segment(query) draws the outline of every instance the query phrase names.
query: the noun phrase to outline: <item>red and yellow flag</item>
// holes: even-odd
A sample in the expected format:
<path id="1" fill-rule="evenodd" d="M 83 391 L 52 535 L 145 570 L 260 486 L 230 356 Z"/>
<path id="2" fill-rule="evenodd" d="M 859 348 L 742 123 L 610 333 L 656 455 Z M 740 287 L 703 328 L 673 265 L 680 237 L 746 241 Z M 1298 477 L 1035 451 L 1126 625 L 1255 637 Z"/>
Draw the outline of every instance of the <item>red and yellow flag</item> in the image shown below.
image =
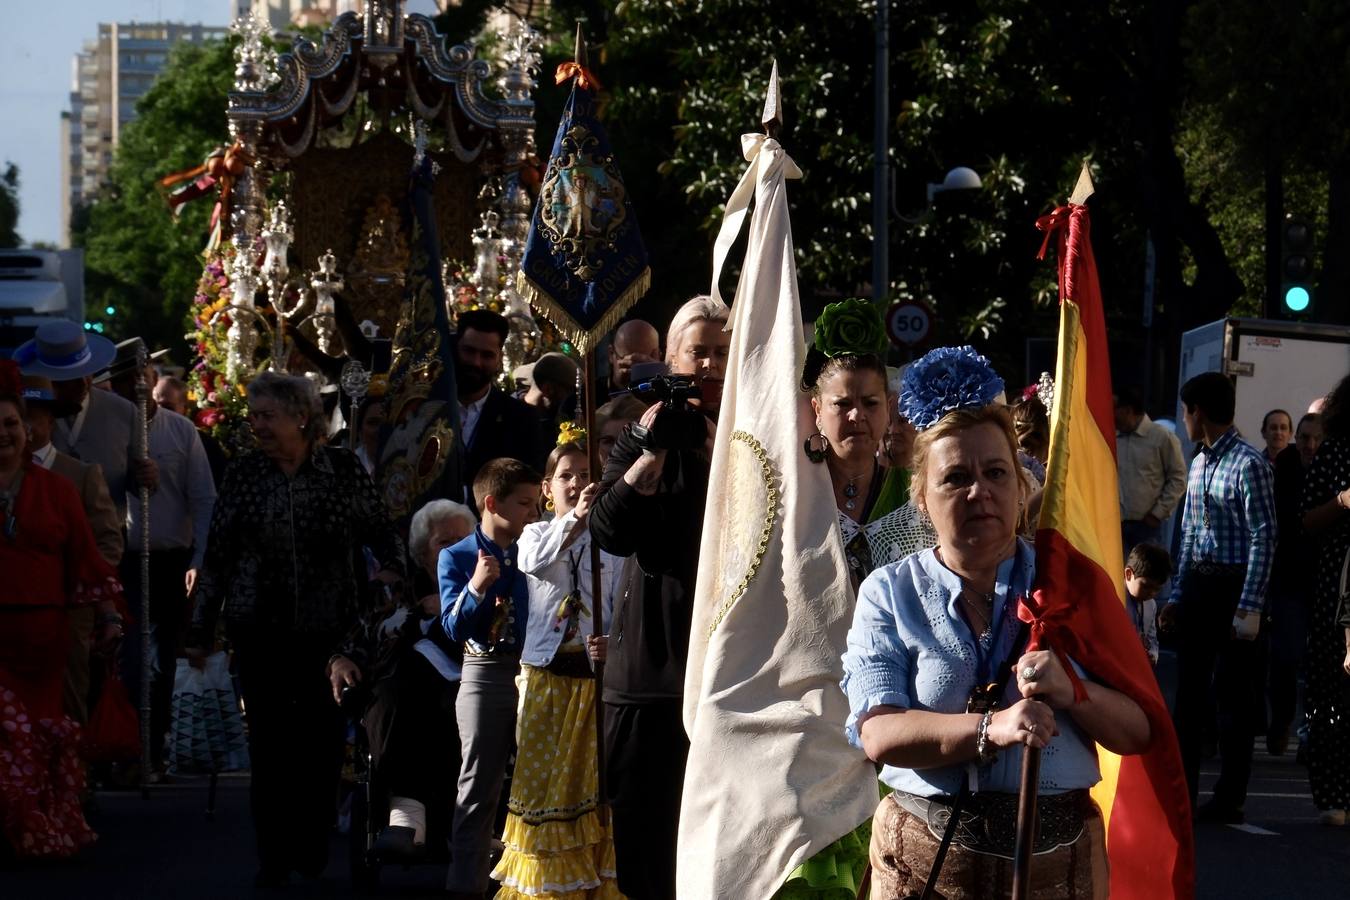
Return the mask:
<path id="1" fill-rule="evenodd" d="M 1111 896 L 1117 900 L 1192 896 L 1194 889 L 1194 853 L 1188 793 L 1172 721 L 1145 652 L 1125 610 L 1112 391 L 1104 312 L 1089 235 L 1088 208 L 1071 203 L 1036 222 L 1046 234 L 1042 258 L 1052 238 L 1057 240 L 1061 315 L 1051 439 L 1041 513 L 1036 536 L 1037 586 L 1023 616 L 1032 621 L 1033 642 L 1077 660 L 1095 679 L 1133 698 L 1147 715 L 1153 733 L 1150 747 L 1144 754 L 1122 757 L 1097 747 L 1102 780 L 1092 792 L 1105 818 L 1111 873 Z"/>

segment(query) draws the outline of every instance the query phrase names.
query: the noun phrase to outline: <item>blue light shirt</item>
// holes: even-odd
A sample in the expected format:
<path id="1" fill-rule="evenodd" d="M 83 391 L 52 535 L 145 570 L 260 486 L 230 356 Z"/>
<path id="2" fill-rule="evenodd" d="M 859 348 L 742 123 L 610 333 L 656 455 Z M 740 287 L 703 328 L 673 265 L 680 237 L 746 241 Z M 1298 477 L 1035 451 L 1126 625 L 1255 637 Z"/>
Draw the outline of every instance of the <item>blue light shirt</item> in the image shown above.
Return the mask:
<path id="1" fill-rule="evenodd" d="M 1182 541 L 1171 602 L 1181 602 L 1188 571 L 1195 561 L 1247 567 L 1238 607 L 1259 613 L 1264 605 L 1276 544 L 1276 515 L 1272 469 L 1263 454 L 1238 436 L 1232 427 L 1210 446 L 1203 446 L 1191 463 L 1182 523 Z"/>
<path id="2" fill-rule="evenodd" d="M 980 642 L 958 610 L 962 581 L 938 560 L 934 549 L 924 550 L 873 572 L 861 586 L 843 661 L 843 687 L 851 707 L 845 730 L 849 742 L 861 749 L 860 722 L 878 705 L 942 713 L 963 713 L 975 684 L 998 680 L 991 670 L 1009 658 L 1020 630 L 1015 601 L 1029 590 L 1034 578 L 1034 553 L 1029 545 L 1018 539 L 1016 553 L 998 567 L 992 633 Z M 1094 743 L 1064 710 L 1055 713 L 1059 733 L 1041 755 L 1040 791 L 1049 795 L 1092 786 L 1100 780 Z M 893 788 L 926 797 L 956 795 L 972 767 L 968 763 L 923 769 L 883 766 L 880 779 Z M 1001 749 L 994 764 L 977 770 L 977 790 L 1017 793 L 1021 784 L 1022 746 Z M 1006 708 L 1020 700 L 1015 678 L 1009 678 L 998 708 Z"/>
<path id="3" fill-rule="evenodd" d="M 442 627 L 452 640 L 464 642 L 469 650 L 480 653 L 489 650 L 506 653 L 520 653 L 524 645 L 529 613 L 529 590 L 526 576 L 519 570 L 517 543 L 503 549 L 485 535 L 480 527 L 456 544 L 443 549 L 439 555 L 437 571 L 441 604 Z M 481 598 L 469 587 L 477 563 L 479 550 L 486 551 L 496 558 L 500 566 L 500 575 Z M 497 597 L 509 597 L 511 602 L 505 627 L 494 644 L 490 638 Z"/>

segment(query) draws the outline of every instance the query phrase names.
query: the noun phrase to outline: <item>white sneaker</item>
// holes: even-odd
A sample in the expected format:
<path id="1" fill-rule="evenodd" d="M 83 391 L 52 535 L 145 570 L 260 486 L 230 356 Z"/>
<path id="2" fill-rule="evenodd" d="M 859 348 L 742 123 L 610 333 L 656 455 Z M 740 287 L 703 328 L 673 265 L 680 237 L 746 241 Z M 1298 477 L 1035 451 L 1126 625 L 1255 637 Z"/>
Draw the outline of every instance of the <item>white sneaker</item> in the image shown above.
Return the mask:
<path id="1" fill-rule="evenodd" d="M 1334 827 L 1341 826 L 1345 826 L 1347 822 L 1347 812 L 1343 809 L 1322 810 L 1319 815 L 1319 822 L 1321 825 Z"/>

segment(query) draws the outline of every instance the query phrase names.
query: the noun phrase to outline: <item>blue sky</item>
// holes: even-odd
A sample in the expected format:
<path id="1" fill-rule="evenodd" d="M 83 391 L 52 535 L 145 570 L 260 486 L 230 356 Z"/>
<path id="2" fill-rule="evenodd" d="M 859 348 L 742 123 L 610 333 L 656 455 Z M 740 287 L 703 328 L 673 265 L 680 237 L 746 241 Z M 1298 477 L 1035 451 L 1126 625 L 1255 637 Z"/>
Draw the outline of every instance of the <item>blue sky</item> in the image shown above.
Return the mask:
<path id="1" fill-rule="evenodd" d="M 96 37 L 99 22 L 170 21 L 224 25 L 228 22 L 232 0 L 15 0 L 5 0 L 5 25 L 0 30 L 0 155 L 0 160 L 17 163 L 21 180 L 19 233 L 26 242 L 59 240 L 61 155 L 60 138 L 60 112 L 68 108 L 72 59 L 85 41 Z"/>
<path id="2" fill-rule="evenodd" d="M 96 39 L 99 22 L 182 22 L 222 26 L 229 23 L 235 0 L 0 0 L 5 19 L 0 31 L 0 165 L 9 160 L 19 165 L 21 182 L 19 234 L 27 242 L 59 242 L 61 185 L 60 112 L 68 109 L 72 59 L 86 40 Z M 435 13 L 433 0 L 412 0 L 406 6 L 412 12 Z"/>

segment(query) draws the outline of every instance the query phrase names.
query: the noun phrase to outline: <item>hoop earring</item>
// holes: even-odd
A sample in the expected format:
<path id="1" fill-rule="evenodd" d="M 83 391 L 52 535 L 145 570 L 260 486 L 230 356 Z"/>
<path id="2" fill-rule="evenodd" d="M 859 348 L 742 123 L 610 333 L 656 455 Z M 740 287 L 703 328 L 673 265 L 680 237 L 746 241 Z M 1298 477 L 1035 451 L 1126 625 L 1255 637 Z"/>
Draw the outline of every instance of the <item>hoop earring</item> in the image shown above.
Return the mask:
<path id="1" fill-rule="evenodd" d="M 555 509 L 555 505 L 553 499 L 548 499 L 544 504 L 546 511 L 553 512 Z"/>
<path id="2" fill-rule="evenodd" d="M 829 449 L 828 439 L 824 436 L 823 432 L 818 431 L 806 439 L 804 443 L 804 451 L 809 461 L 815 464 L 824 463 L 827 458 Z"/>

